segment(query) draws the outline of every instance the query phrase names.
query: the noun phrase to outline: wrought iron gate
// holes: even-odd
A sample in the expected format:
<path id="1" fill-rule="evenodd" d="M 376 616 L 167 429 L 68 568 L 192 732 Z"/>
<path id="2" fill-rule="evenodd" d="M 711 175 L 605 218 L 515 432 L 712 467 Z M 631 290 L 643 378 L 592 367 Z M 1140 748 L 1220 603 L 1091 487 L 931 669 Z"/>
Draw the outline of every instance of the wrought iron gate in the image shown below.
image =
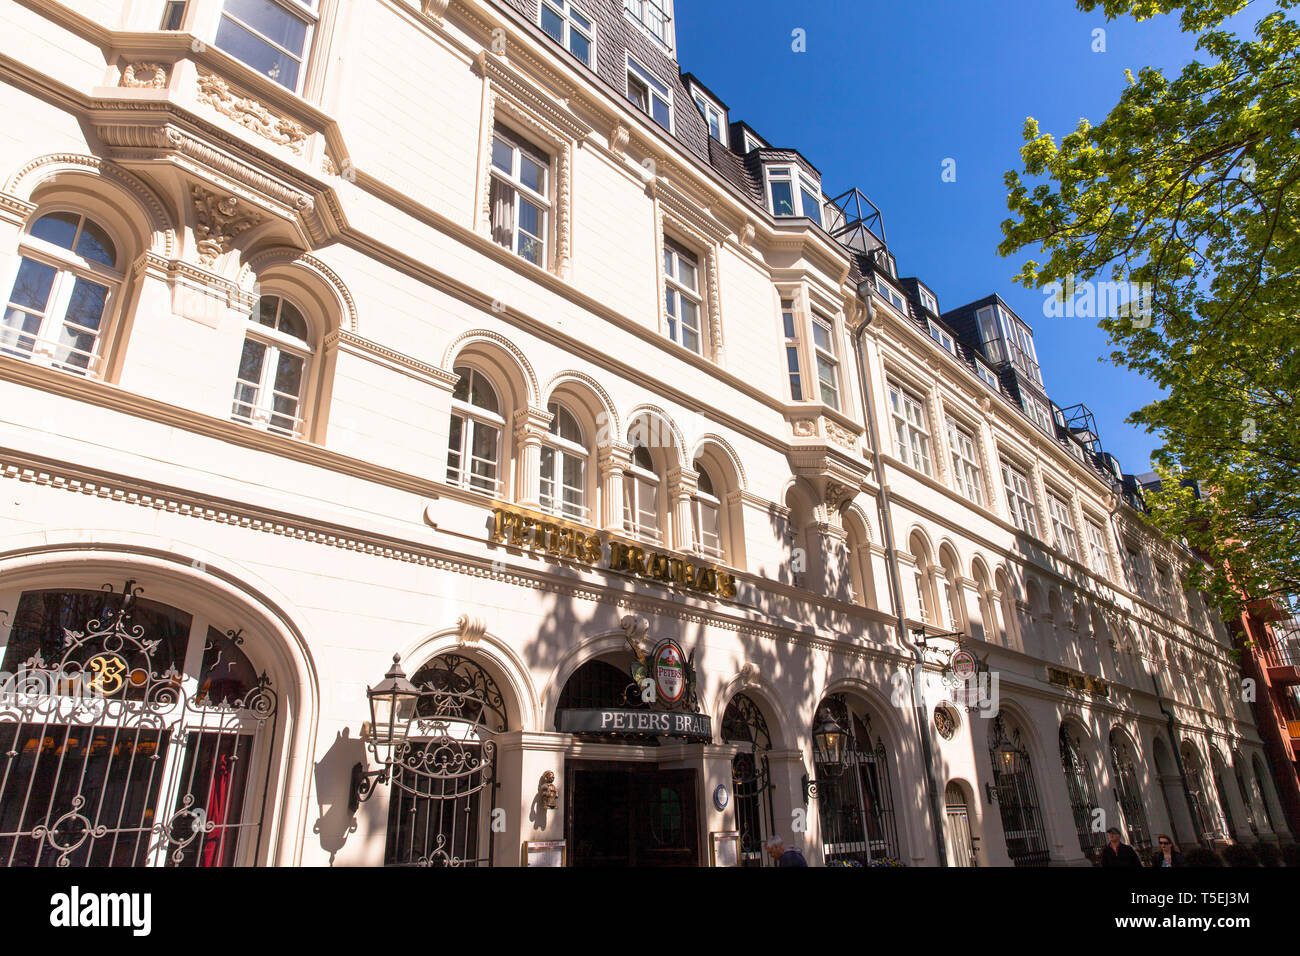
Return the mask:
<path id="1" fill-rule="evenodd" d="M 740 864 L 746 867 L 761 867 L 767 859 L 764 849 L 765 838 L 773 832 L 772 784 L 767 753 L 771 748 L 771 737 L 764 717 L 752 699 L 743 693 L 735 696 L 727 707 L 722 720 L 722 740 L 732 743 L 749 744 L 750 750 L 738 752 L 732 759 L 732 776 L 736 823 L 740 836 Z"/>
<path id="2" fill-rule="evenodd" d="M 1098 806 L 1091 771 L 1081 752 L 1079 739 L 1071 737 L 1067 726 L 1063 721 L 1059 731 L 1060 754 L 1077 835 L 1081 849 L 1086 856 L 1091 856 L 1093 851 L 1099 851 L 1106 841 L 1103 832 L 1093 830 L 1093 814 Z"/>
<path id="3" fill-rule="evenodd" d="M 16 671 L 0 689 L 0 865 L 13 866 L 223 866 L 256 861 L 269 772 L 268 739 L 273 739 L 278 701 L 265 672 L 259 678 L 243 653 L 241 632 L 207 629 L 197 684 L 182 673 L 193 619 L 183 611 L 137 598 L 143 589 L 128 581 L 120 594 L 107 585 L 100 591 L 25 591 L 5 654 L 5 668 Z M 169 624 L 154 634 L 134 617 L 142 604 L 141 619 Z"/>
<path id="4" fill-rule="evenodd" d="M 1029 753 L 1020 742 L 1019 729 L 1008 736 L 1003 720 L 1000 715 L 994 718 L 990 742 L 990 754 L 997 797 L 1009 856 L 1015 866 L 1047 865 L 1049 852 L 1043 827 Z"/>
<path id="5" fill-rule="evenodd" d="M 868 865 L 873 859 L 899 856 L 893 804 L 887 764 L 887 752 L 879 736 L 875 749 L 870 746 L 870 718 L 862 719 L 850 712 L 845 696 L 836 694 L 824 699 L 815 719 L 819 723 L 824 715 L 849 732 L 849 741 L 842 769 L 815 763 L 824 858 L 827 864 L 839 863 Z"/>
<path id="6" fill-rule="evenodd" d="M 1197 839 L 1206 846 L 1212 846 L 1215 834 L 1206 794 L 1206 784 L 1201 761 L 1194 751 L 1185 749 L 1182 756 L 1189 801 L 1189 808 L 1197 835 Z"/>
<path id="7" fill-rule="evenodd" d="M 493 738 L 507 728 L 504 699 L 494 679 L 474 661 L 451 653 L 434 658 L 411 679 L 421 692 L 412 726 L 404 740 L 394 748 L 385 864 L 392 866 L 462 867 L 491 865 L 494 830 L 492 818 L 497 784 L 495 773 L 496 745 Z"/>
<path id="8" fill-rule="evenodd" d="M 1112 769 L 1116 783 L 1115 794 L 1128 835 L 1129 842 L 1140 855 L 1149 854 L 1152 849 L 1151 833 L 1141 797 L 1133 754 L 1127 741 L 1112 731 L 1110 742 Z"/>

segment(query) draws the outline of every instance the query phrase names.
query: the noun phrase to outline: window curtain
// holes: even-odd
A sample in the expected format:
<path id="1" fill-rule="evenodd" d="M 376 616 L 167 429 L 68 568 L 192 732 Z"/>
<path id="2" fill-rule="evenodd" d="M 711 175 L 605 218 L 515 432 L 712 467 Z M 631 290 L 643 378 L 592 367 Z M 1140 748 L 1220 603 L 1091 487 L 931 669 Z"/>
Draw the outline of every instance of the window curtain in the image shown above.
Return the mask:
<path id="1" fill-rule="evenodd" d="M 490 192 L 492 239 L 506 248 L 512 248 L 514 239 L 515 221 L 515 189 L 493 176 L 491 180 Z"/>

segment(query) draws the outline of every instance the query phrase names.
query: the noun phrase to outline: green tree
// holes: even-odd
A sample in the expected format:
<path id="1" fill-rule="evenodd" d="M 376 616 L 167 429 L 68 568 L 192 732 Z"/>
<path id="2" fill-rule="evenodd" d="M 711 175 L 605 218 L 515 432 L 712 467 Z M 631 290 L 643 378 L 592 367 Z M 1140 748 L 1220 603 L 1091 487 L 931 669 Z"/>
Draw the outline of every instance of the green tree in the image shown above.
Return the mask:
<path id="1" fill-rule="evenodd" d="M 1039 248 L 1047 263 L 1026 262 L 1016 280 L 1032 288 L 1100 278 L 1142 284 L 1151 294 L 1140 315 L 1123 308 L 1101 322 L 1113 345 L 1112 361 L 1151 377 L 1164 397 L 1136 411 L 1129 420 L 1158 435 L 1164 445 L 1155 456 L 1163 487 L 1148 498 L 1152 521 L 1167 534 L 1186 538 L 1208 558 L 1209 571 L 1193 577 L 1228 615 L 1240 608 L 1239 587 L 1252 599 L 1300 594 L 1300 417 L 1295 406 L 1300 383 L 1300 243 L 1296 234 L 1300 178 L 1300 30 L 1290 13 L 1300 0 L 1276 0 L 1249 36 L 1233 33 L 1223 22 L 1249 5 L 1246 0 L 1076 0 L 1079 10 L 1140 19 L 1179 11 L 1183 30 L 1196 33 L 1198 57 L 1173 78 L 1149 67 L 1132 76 L 1106 120 L 1095 126 L 1084 120 L 1058 144 L 1031 117 L 1024 126 L 1023 171 L 1006 174 L 1010 218 L 1003 225 L 1002 256 Z M 1188 477 L 1199 481 L 1200 497 L 1187 486 Z"/>

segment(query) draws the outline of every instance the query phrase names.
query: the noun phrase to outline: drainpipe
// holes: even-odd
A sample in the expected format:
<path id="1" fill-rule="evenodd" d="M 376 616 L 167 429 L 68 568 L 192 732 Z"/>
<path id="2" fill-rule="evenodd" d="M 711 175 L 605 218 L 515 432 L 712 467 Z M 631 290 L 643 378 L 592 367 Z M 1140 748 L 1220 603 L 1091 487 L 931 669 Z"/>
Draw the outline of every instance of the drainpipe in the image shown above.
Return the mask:
<path id="1" fill-rule="evenodd" d="M 885 478 L 875 417 L 871 381 L 867 371 L 861 336 L 874 318 L 870 294 L 860 297 L 867 315 L 853 336 L 862 403 L 873 454 L 873 466 L 876 478 L 882 533 L 897 616 L 898 633 L 903 644 L 912 651 L 916 661 L 917 673 L 923 673 L 924 661 L 921 647 L 911 642 L 905 616 L 905 608 L 892 522 L 892 511 L 888 488 Z M 921 688 L 913 688 L 919 738 L 925 763 L 928 801 L 940 866 L 948 867 L 942 814 L 939 804 L 937 783 L 934 778 L 934 757 L 928 730 L 928 716 Z"/>

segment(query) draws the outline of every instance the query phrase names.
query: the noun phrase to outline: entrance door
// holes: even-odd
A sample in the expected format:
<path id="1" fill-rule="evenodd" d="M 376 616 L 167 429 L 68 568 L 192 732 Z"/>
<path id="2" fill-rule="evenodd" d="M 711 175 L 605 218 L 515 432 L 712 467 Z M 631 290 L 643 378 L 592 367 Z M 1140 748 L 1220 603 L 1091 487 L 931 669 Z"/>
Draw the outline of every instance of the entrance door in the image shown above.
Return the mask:
<path id="1" fill-rule="evenodd" d="M 973 844 L 965 796 L 959 787 L 950 784 L 946 789 L 945 840 L 948 863 L 950 867 L 975 867 Z"/>
<path id="2" fill-rule="evenodd" d="M 699 864 L 695 770 L 662 770 L 652 765 L 571 763 L 568 769 L 568 815 L 565 828 L 571 866 L 694 866 Z"/>

